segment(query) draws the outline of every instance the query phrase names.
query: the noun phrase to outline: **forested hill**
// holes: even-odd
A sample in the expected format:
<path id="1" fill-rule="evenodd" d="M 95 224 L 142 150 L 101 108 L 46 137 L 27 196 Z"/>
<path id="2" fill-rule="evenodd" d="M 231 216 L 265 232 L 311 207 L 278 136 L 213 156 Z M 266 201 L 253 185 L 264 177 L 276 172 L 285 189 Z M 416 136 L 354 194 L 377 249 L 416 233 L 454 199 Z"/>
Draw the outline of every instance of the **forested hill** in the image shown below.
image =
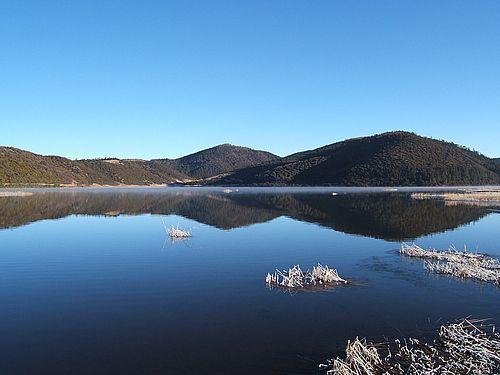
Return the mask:
<path id="1" fill-rule="evenodd" d="M 326 185 L 349 186 L 425 186 L 448 185 L 492 185 L 500 183 L 498 171 L 495 161 L 476 152 L 452 143 L 419 136 L 413 133 L 397 131 L 367 137 L 357 138 L 331 144 L 317 149 L 294 154 L 268 165 L 242 169 L 214 182 L 218 184 L 245 185 Z"/>
<path id="2" fill-rule="evenodd" d="M 56 156 L 43 156 L 11 147 L 0 147 L 0 185 L 7 186 L 19 185 L 70 184 L 84 185 L 95 184 L 165 184 L 178 183 L 232 185 L 310 185 L 363 186 L 425 186 L 448 185 L 500 185 L 500 159 L 490 159 L 476 152 L 452 143 L 419 136 L 412 133 L 397 131 L 366 137 L 350 139 L 312 150 L 298 153 L 282 158 L 267 152 L 226 144 L 218 146 L 176 159 L 139 160 L 110 158 L 106 159 L 73 160 Z"/>
<path id="3" fill-rule="evenodd" d="M 174 168 L 186 175 L 196 178 L 206 178 L 233 171 L 247 167 L 279 160 L 279 157 L 266 151 L 255 150 L 250 148 L 231 145 L 229 144 L 223 144 L 182 157 L 178 159 L 170 160 L 166 159 L 166 163 L 168 163 Z M 161 164 L 165 159 L 152 161 Z"/>
<path id="4" fill-rule="evenodd" d="M 93 184 L 143 184 L 170 183 L 187 177 L 180 172 L 168 165 L 153 168 L 148 161 L 136 160 L 103 159 L 73 160 L 56 156 L 43 156 L 11 147 L 0 147 L 0 184 L 8 185 L 36 185 L 51 184 L 55 185 L 76 183 L 84 185 Z"/>
<path id="5" fill-rule="evenodd" d="M 98 184 L 138 184 L 142 185 L 180 183 L 230 172 L 245 167 L 252 166 L 274 160 L 280 159 L 271 153 L 225 144 L 205 150 L 177 159 L 160 159 L 148 161 L 136 159 L 130 160 L 113 158 L 101 159 L 73 160 L 56 156 L 44 156 L 11 147 L 0 147 L 0 185 L 42 185 L 77 184 L 81 185 Z"/>

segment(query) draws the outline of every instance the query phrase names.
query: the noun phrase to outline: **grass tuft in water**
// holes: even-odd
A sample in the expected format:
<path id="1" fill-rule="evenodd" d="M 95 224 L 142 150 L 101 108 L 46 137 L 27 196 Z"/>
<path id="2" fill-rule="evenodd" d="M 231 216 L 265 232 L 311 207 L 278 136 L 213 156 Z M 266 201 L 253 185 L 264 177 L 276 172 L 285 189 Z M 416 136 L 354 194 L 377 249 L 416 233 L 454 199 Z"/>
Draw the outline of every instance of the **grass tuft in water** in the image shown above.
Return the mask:
<path id="1" fill-rule="evenodd" d="M 302 271 L 299 265 L 296 265 L 286 271 L 285 270 L 281 271 L 277 269 L 273 274 L 268 273 L 265 279 L 267 284 L 271 286 L 277 286 L 287 288 L 305 288 L 317 286 L 333 286 L 340 283 L 347 284 L 347 280 L 340 277 L 336 269 L 332 269 L 327 266 L 324 266 L 318 263 L 318 265 L 313 267 L 312 271 Z"/>
<path id="2" fill-rule="evenodd" d="M 405 256 L 417 258 L 426 259 L 425 264 L 425 268 L 431 272 L 449 275 L 464 279 L 473 279 L 500 285 L 500 264 L 499 260 L 488 255 L 484 254 L 467 252 L 467 250 L 459 251 L 452 247 L 446 251 L 439 251 L 432 249 L 426 250 L 414 244 L 410 244 L 402 243 L 400 250 L 400 254 Z"/>
<path id="3" fill-rule="evenodd" d="M 479 320 L 469 320 L 465 319 L 457 323 L 440 326 L 438 339 L 430 344 L 422 342 L 416 339 L 406 339 L 402 342 L 398 340 L 390 343 L 378 344 L 367 343 L 366 339 L 356 339 L 347 343 L 346 354 L 345 358 L 335 358 L 320 366 L 329 375 L 352 375 L 407 374 L 417 375 L 440 374 L 500 374 L 500 335 L 496 333 L 494 326 L 483 326 Z"/>

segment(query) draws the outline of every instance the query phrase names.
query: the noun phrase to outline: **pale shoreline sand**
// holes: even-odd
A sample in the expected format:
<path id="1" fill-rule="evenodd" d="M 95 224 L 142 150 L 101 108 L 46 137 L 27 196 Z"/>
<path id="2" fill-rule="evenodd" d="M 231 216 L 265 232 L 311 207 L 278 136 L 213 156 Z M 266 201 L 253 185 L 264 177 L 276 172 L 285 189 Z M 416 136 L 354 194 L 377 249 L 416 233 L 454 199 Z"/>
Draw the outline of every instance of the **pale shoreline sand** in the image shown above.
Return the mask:
<path id="1" fill-rule="evenodd" d="M 18 197 L 31 196 L 33 193 L 25 191 L 0 191 L 0 197 Z"/>
<path id="2" fill-rule="evenodd" d="M 45 190 L 61 191 L 72 190 L 125 189 L 156 189 L 175 190 L 179 189 L 198 190 L 202 191 L 207 190 L 211 191 L 224 189 L 226 193 L 249 192 L 281 192 L 285 191 L 298 192 L 334 192 L 333 196 L 344 193 L 415 193 L 415 195 L 430 196 L 436 197 L 453 192 L 454 193 L 477 192 L 486 190 L 500 193 L 500 186 L 402 186 L 396 187 L 392 186 L 270 186 L 245 186 L 209 185 L 197 185 L 177 183 L 171 183 L 169 184 L 70 184 L 61 184 L 57 185 L 47 184 L 6 185 L 0 186 L 0 192 L 4 192 L 4 196 L 13 192 Z M 422 194 L 424 193 L 435 193 L 433 194 Z"/>
<path id="3" fill-rule="evenodd" d="M 0 190 L 24 189 L 47 188 L 61 189 L 68 188 L 159 188 L 163 187 L 174 186 L 173 184 L 56 184 L 30 184 L 18 185 L 20 184 L 12 185 L 6 185 L 0 186 Z"/>

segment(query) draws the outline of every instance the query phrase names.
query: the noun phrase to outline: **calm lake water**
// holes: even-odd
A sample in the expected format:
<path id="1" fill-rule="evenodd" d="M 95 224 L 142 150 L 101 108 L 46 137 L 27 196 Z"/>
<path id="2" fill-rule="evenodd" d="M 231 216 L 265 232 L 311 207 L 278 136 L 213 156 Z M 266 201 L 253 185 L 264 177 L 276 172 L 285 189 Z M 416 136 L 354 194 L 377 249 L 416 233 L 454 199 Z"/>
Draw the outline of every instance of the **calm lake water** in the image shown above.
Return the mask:
<path id="1" fill-rule="evenodd" d="M 221 189 L 167 189 L 34 190 L 33 196 L 0 198 L 0 374 L 316 374 L 319 362 L 343 353 L 346 341 L 360 335 L 376 341 L 410 336 L 432 340 L 436 326 L 467 316 L 490 319 L 500 324 L 500 290 L 495 286 L 428 274 L 421 261 L 401 258 L 397 253 L 401 241 L 413 241 L 424 247 L 447 248 L 452 244 L 500 257 L 499 210 L 473 206 L 445 205 L 443 201 L 412 201 L 408 193 L 353 189 L 268 189 L 255 191 L 244 189 L 225 194 Z M 341 276 L 355 280 L 355 285 L 322 292 L 288 293 L 267 288 L 263 279 L 268 272 L 298 264 L 307 269 L 319 262 L 337 268 Z M 167 237 L 162 220 L 167 224 L 190 229 L 193 235 L 189 240 L 172 242 Z"/>

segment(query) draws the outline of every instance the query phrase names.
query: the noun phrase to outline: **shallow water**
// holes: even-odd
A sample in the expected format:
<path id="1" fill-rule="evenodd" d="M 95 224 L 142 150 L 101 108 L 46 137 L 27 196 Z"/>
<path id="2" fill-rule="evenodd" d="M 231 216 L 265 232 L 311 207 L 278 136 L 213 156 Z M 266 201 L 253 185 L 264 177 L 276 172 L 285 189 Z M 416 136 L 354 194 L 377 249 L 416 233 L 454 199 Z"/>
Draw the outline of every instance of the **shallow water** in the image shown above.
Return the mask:
<path id="1" fill-rule="evenodd" d="M 444 202 L 411 200 L 407 193 L 357 189 L 268 189 L 261 193 L 245 189 L 224 194 L 221 189 L 117 189 L 33 190 L 33 196 L 0 197 L 0 374 L 316 374 L 318 363 L 343 352 L 347 340 L 361 335 L 373 340 L 411 336 L 431 339 L 438 324 L 469 316 L 490 319 L 500 324 L 500 291 L 495 286 L 427 274 L 421 261 L 402 258 L 396 252 L 401 241 L 416 241 L 420 246 L 444 249 L 451 244 L 500 256 L 499 228 L 500 215 L 490 208 L 467 206 L 447 206 Z M 267 272 L 297 264 L 307 269 L 318 262 L 337 268 L 343 277 L 355 280 L 355 285 L 323 292 L 290 293 L 268 289 L 263 281 Z M 193 236 L 190 240 L 171 242 L 167 237 L 161 219 L 167 224 L 191 229 Z"/>

